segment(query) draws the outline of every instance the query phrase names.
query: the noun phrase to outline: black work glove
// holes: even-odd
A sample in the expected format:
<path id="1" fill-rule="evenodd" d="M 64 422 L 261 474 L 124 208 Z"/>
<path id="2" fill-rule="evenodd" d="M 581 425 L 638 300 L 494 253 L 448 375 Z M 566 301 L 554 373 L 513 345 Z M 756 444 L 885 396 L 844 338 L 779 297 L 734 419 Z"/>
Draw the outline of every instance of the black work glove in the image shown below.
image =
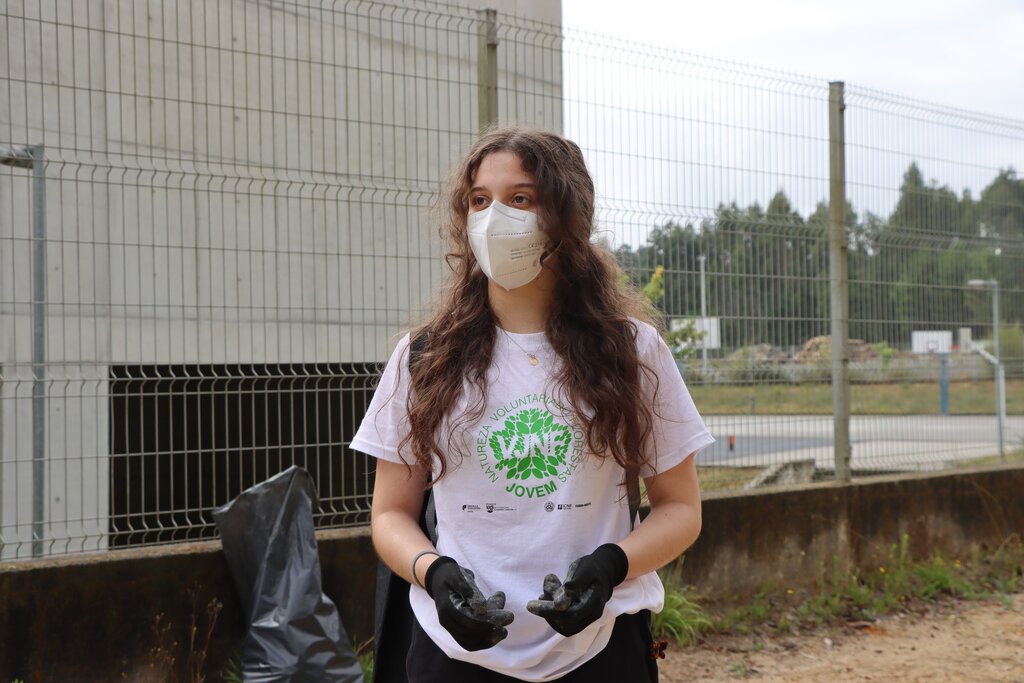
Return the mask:
<path id="1" fill-rule="evenodd" d="M 473 571 L 462 567 L 451 557 L 442 556 L 431 564 L 426 573 L 424 584 L 428 593 L 434 600 L 440 623 L 452 636 L 461 647 L 468 651 L 474 651 L 490 648 L 509 635 L 504 627 L 513 621 L 514 616 L 511 611 L 504 610 L 505 594 L 499 591 L 485 599 L 475 582 Z"/>
<path id="2" fill-rule="evenodd" d="M 618 545 L 610 543 L 598 547 L 593 553 L 579 558 L 570 564 L 563 584 L 555 574 L 549 574 L 544 578 L 543 591 L 539 599 L 528 602 L 526 610 L 545 619 L 555 631 L 567 637 L 577 634 L 601 616 L 605 605 L 612 595 L 613 588 L 624 580 L 628 572 L 628 559 L 625 553 Z"/>

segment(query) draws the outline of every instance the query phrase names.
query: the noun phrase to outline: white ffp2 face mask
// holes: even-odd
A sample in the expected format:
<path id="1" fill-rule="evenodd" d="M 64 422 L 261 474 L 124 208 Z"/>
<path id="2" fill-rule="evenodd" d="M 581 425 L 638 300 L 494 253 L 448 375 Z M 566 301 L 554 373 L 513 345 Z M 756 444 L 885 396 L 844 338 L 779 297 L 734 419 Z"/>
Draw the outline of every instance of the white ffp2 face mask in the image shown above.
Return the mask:
<path id="1" fill-rule="evenodd" d="M 506 206 L 498 202 L 493 202 L 486 210 L 468 214 L 468 235 L 471 248 L 482 270 L 488 277 L 507 291 L 527 284 L 538 276 L 542 268 L 540 260 L 547 238 L 541 230 L 535 213 Z"/>

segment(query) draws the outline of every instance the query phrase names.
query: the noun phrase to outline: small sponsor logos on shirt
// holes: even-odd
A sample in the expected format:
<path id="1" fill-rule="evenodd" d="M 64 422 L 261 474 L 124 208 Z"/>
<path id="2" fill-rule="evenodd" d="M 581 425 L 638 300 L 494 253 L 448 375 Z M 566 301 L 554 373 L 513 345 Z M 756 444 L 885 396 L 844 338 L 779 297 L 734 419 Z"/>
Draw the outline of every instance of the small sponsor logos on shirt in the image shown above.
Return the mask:
<path id="1" fill-rule="evenodd" d="M 474 504 L 462 504 L 461 508 L 463 512 L 470 513 L 485 512 L 488 514 L 516 511 L 518 508 L 489 502 L 482 505 Z M 570 503 L 555 503 L 551 501 L 547 501 L 544 505 L 544 510 L 548 512 L 559 511 L 567 511 L 585 508 L 591 506 L 591 502 L 579 503 L 574 504 Z"/>
<path id="2" fill-rule="evenodd" d="M 470 513 L 485 511 L 489 514 L 514 511 L 517 509 L 511 506 L 501 505 L 494 503 L 485 503 L 483 506 L 474 504 L 463 504 L 461 507 L 463 512 Z"/>

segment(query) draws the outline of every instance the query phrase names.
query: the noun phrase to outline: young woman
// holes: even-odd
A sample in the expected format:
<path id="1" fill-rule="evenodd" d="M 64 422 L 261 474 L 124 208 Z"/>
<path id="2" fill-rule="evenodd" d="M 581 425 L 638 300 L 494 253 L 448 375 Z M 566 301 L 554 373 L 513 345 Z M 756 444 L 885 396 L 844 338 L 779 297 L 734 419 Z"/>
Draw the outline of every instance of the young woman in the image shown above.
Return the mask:
<path id="1" fill-rule="evenodd" d="M 383 562 L 412 585 L 409 597 L 416 621 L 407 662 L 409 681 L 655 681 L 657 670 L 647 616 L 663 606 L 664 590 L 655 570 L 676 558 L 696 539 L 701 525 L 700 496 L 693 454 L 713 442 L 694 406 L 667 346 L 645 318 L 643 301 L 625 285 L 610 254 L 594 242 L 594 187 L 578 145 L 549 132 L 508 128 L 485 133 L 463 161 L 453 181 L 445 236 L 451 273 L 442 302 L 426 324 L 400 340 L 351 447 L 378 458 L 372 510 L 372 540 Z M 642 477 L 652 512 L 640 524 L 631 519 L 626 483 Z M 426 487 L 433 486 L 438 536 L 436 549 L 417 523 Z"/>

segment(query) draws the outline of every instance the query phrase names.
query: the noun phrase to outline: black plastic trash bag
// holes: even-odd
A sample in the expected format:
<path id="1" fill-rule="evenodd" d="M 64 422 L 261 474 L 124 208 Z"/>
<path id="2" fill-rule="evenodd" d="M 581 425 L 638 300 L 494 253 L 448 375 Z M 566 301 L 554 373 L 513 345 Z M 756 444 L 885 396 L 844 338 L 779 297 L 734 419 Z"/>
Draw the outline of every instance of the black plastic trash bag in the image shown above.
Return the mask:
<path id="1" fill-rule="evenodd" d="M 213 517 L 220 532 L 227 562 L 246 613 L 248 629 L 241 650 L 241 672 L 245 683 L 363 683 L 363 674 L 335 605 L 322 591 L 320 566 L 312 514 L 318 498 L 311 477 L 304 469 L 294 466 L 277 475 L 246 490 L 234 500 L 214 511 Z"/>

